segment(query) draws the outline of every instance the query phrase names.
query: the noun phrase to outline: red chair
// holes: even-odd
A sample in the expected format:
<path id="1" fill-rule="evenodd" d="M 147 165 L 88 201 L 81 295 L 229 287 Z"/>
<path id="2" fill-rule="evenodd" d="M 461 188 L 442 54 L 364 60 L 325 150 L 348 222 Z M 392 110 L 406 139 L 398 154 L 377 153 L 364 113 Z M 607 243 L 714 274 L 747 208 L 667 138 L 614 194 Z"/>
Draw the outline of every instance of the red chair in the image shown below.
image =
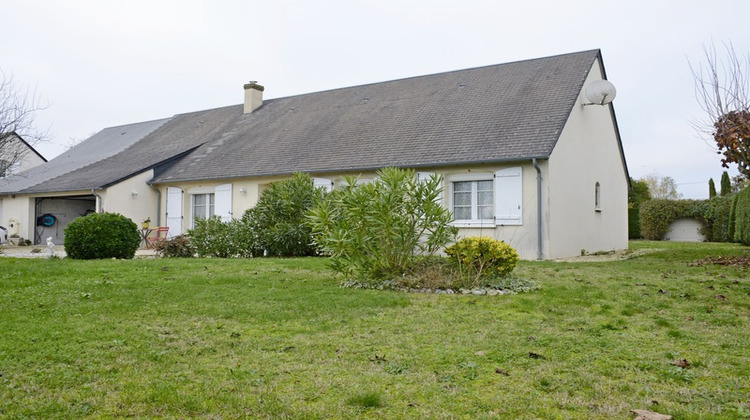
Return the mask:
<path id="1" fill-rule="evenodd" d="M 169 236 L 169 227 L 159 227 L 154 230 L 154 235 L 148 237 L 148 248 L 152 248 L 159 242 L 168 238 Z"/>

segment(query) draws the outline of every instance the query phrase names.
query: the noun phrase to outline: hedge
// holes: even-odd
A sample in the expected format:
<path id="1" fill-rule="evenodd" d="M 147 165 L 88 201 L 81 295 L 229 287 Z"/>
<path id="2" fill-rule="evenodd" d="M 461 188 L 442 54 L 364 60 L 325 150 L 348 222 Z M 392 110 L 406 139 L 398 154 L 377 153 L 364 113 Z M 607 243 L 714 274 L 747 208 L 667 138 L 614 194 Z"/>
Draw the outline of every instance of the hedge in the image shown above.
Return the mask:
<path id="1" fill-rule="evenodd" d="M 739 242 L 745 245 L 750 245 L 750 187 L 747 187 L 735 195 L 735 202 L 733 203 L 734 211 L 734 241 Z"/>
<path id="2" fill-rule="evenodd" d="M 698 219 L 703 225 L 701 232 L 708 241 L 717 242 L 731 242 L 733 237 L 729 234 L 730 228 L 730 215 L 733 196 L 718 196 L 708 200 L 671 200 L 661 199 L 647 201 L 640 206 L 640 227 L 643 238 L 651 240 L 662 240 L 669 231 L 669 226 L 676 220 L 684 218 Z"/>

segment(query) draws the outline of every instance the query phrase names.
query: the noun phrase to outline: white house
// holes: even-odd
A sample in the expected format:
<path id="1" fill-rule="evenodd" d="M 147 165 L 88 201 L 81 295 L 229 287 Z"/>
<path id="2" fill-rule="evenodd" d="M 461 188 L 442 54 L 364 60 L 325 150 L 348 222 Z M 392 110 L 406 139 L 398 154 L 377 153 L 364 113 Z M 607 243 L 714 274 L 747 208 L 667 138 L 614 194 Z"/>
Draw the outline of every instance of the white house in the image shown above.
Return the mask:
<path id="1" fill-rule="evenodd" d="M 7 133 L 0 133 L 0 179 L 15 175 L 32 168 L 48 162 L 38 151 L 19 135 L 15 132 L 9 132 Z M 0 198 L 0 221 L 4 219 L 2 215 L 2 198 Z M 0 231 L 0 235 L 4 235 L 8 232 L 3 231 L 4 227 Z M 4 236 L 0 240 L 5 240 Z"/>
<path id="2" fill-rule="evenodd" d="M 371 180 L 379 168 L 391 166 L 416 169 L 421 177 L 437 172 L 444 178 L 443 205 L 451 210 L 462 235 L 490 236 L 514 246 L 525 259 L 566 257 L 591 252 L 627 248 L 627 197 L 629 178 L 612 103 L 588 105 L 585 88 L 607 78 L 599 49 L 555 56 L 268 100 L 263 100 L 263 87 L 253 82 L 245 84 L 245 104 L 178 115 L 166 119 L 106 129 L 46 164 L 0 183 L 5 218 L 17 220 L 20 233 L 37 241 L 52 235 L 60 243 L 66 222 L 89 211 L 119 212 L 138 222 L 149 217 L 153 224 L 168 226 L 172 235 L 187 232 L 196 217 L 219 215 L 225 219 L 239 217 L 256 203 L 259 195 L 270 183 L 299 172 L 311 173 L 317 184 L 335 189 L 347 174 Z M 38 217 L 52 214 L 57 222 L 50 226 L 38 225 Z"/>

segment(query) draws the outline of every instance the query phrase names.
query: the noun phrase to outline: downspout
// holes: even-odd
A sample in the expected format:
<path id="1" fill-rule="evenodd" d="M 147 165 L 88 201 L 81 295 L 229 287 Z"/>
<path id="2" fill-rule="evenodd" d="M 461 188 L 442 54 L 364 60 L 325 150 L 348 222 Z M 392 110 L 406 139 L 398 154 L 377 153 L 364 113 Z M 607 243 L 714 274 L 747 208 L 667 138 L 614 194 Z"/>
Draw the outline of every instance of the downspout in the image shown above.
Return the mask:
<path id="1" fill-rule="evenodd" d="M 537 172 L 537 240 L 538 254 L 537 259 L 542 261 L 543 257 L 542 227 L 542 176 L 540 167 L 538 166 L 537 159 L 533 157 L 532 162 L 534 167 Z"/>
<path id="2" fill-rule="evenodd" d="M 95 189 L 92 188 L 91 191 L 92 195 L 94 195 L 97 199 L 98 206 L 97 207 L 97 213 L 101 213 L 102 211 L 103 203 L 103 199 L 101 195 L 97 193 L 96 193 Z"/>
<path id="3" fill-rule="evenodd" d="M 157 195 L 157 209 L 156 226 L 158 227 L 162 226 L 160 222 L 161 210 L 161 192 L 160 190 L 149 183 L 150 184 L 146 184 L 152 189 L 156 191 Z"/>

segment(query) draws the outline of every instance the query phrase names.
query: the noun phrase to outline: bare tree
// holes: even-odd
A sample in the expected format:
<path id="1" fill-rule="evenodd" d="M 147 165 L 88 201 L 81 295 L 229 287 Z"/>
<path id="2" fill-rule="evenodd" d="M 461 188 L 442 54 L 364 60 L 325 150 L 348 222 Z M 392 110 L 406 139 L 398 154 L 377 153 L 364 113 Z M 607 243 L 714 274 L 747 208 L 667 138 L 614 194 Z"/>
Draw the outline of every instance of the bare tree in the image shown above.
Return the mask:
<path id="1" fill-rule="evenodd" d="M 675 180 L 668 176 L 661 176 L 655 172 L 648 174 L 639 180 L 638 181 L 645 183 L 648 187 L 649 195 L 654 199 L 663 199 L 678 200 L 682 198 L 682 194 L 677 191 L 677 186 Z"/>
<path id="2" fill-rule="evenodd" d="M 34 146 L 48 139 L 48 133 L 37 131 L 34 126 L 35 115 L 39 111 L 44 109 L 35 90 L 23 89 L 14 84 L 12 77 L 6 77 L 5 73 L 0 70 L 0 175 L 5 175 L 9 169 L 20 163 L 29 151 L 25 141 L 29 145 Z"/>
<path id="3" fill-rule="evenodd" d="M 750 53 L 744 57 L 737 54 L 731 43 L 724 43 L 725 51 L 723 60 L 718 57 L 715 46 L 704 47 L 704 63 L 697 67 L 690 66 L 695 82 L 695 95 L 700 105 L 707 115 L 709 120 L 693 124 L 700 132 L 710 135 L 717 145 L 717 154 L 723 154 L 722 166 L 728 168 L 730 163 L 737 163 L 738 171 L 746 177 L 750 179 Z"/>

